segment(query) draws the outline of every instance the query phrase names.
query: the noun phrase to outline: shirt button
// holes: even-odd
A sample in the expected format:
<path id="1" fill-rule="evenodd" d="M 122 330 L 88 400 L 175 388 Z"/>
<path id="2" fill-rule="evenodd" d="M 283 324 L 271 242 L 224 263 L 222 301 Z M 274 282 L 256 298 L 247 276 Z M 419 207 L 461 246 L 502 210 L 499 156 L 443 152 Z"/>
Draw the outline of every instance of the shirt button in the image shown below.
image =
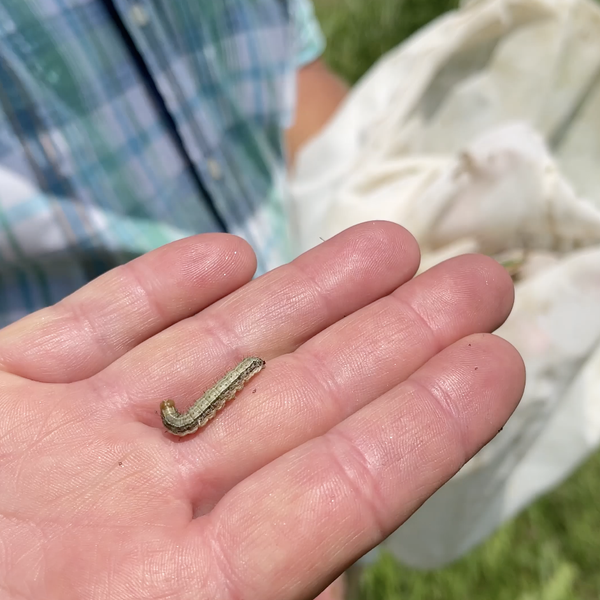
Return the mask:
<path id="1" fill-rule="evenodd" d="M 220 165 L 216 160 L 212 159 L 208 159 L 207 162 L 208 171 L 213 179 L 217 180 L 221 179 L 222 175 L 222 171 Z"/>
<path id="2" fill-rule="evenodd" d="M 137 3 L 131 7 L 130 12 L 130 17 L 135 24 L 140 27 L 143 27 L 147 25 L 149 21 L 149 16 L 145 8 L 141 4 Z"/>

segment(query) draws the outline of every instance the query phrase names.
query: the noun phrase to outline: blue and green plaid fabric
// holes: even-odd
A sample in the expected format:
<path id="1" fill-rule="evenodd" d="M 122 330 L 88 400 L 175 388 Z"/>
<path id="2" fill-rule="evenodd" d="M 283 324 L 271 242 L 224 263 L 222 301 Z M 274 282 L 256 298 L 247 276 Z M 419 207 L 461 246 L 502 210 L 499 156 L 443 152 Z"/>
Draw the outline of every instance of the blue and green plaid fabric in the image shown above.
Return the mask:
<path id="1" fill-rule="evenodd" d="M 0 326 L 57 301 L 106 270 L 164 244 L 195 233 L 226 230 L 247 239 L 258 254 L 260 272 L 289 260 L 285 183 L 285 165 L 282 131 L 293 119 L 296 68 L 318 57 L 324 44 L 308 0 L 3 0 L 0 4 Z"/>

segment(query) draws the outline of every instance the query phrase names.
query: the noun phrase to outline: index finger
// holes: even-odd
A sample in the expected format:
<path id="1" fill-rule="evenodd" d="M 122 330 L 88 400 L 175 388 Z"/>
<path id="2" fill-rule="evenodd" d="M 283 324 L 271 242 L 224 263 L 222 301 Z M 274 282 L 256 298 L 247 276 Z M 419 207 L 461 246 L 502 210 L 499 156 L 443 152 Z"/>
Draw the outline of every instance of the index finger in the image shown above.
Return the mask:
<path id="1" fill-rule="evenodd" d="M 174 323 L 196 313 L 250 280 L 256 268 L 256 259 L 249 245 L 243 239 L 227 234 L 202 234 L 169 244 L 106 273 L 55 305 L 34 313 L 0 331 L 0 369 L 40 382 L 69 382 L 84 379 L 98 372 L 144 340 Z"/>

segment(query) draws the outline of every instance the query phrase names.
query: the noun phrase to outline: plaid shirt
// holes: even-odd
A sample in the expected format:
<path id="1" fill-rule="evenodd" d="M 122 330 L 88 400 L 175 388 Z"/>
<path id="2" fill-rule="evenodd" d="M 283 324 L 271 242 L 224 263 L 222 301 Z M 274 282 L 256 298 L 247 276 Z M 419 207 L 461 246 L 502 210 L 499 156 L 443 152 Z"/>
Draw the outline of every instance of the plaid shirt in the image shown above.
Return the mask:
<path id="1" fill-rule="evenodd" d="M 57 301 L 106 270 L 171 241 L 197 233 L 226 230 L 246 238 L 257 252 L 260 272 L 289 260 L 285 186 L 285 166 L 282 131 L 293 119 L 296 68 L 318 57 L 324 44 L 308 0 L 3 0 L 0 4 L 0 326 Z"/>

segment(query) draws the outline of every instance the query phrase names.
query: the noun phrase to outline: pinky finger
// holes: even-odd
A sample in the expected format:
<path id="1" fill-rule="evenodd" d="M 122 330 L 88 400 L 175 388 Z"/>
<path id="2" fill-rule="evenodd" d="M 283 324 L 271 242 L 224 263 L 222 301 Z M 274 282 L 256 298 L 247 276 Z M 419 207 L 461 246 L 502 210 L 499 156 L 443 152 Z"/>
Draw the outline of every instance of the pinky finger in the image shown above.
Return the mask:
<path id="1" fill-rule="evenodd" d="M 399 527 L 423 502 L 449 479 L 484 445 L 494 437 L 512 413 L 522 394 L 524 383 L 523 363 L 515 349 L 502 339 L 489 335 L 476 335 L 455 343 L 432 359 L 409 379 L 320 437 L 293 450 L 245 480 L 224 497 L 207 519 L 194 522 L 192 528 L 197 540 L 209 534 L 216 542 L 221 558 L 228 555 L 227 572 L 233 580 L 231 589 L 241 597 L 267 600 L 315 597 L 348 566 Z M 209 530 L 200 535 L 198 529 L 207 526 Z"/>

